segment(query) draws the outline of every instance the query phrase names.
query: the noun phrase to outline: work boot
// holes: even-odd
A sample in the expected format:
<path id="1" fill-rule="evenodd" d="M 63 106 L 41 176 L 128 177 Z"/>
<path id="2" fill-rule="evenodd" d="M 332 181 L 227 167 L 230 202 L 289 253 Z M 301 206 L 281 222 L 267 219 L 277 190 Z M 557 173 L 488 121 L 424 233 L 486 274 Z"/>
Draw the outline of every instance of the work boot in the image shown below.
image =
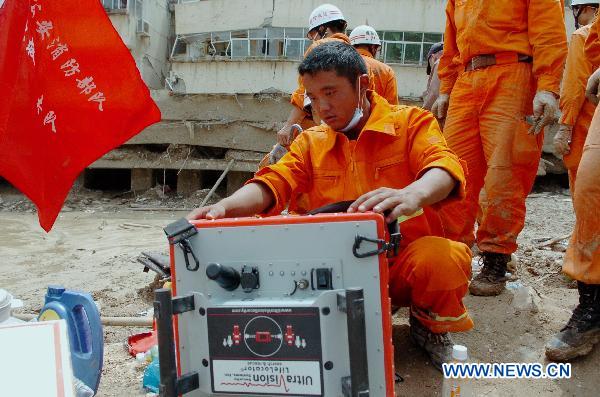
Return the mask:
<path id="1" fill-rule="evenodd" d="M 443 333 L 437 334 L 432 332 L 419 322 L 420 321 L 411 315 L 409 319 L 410 328 L 409 335 L 414 344 L 425 350 L 430 358 L 432 363 L 438 370 L 442 371 L 442 363 L 451 361 L 452 357 L 452 353 L 453 343 L 449 333 Z"/>
<path id="2" fill-rule="evenodd" d="M 511 259 L 511 255 L 488 252 L 482 252 L 481 257 L 483 262 L 483 266 L 479 274 L 471 281 L 469 288 L 471 294 L 478 296 L 495 296 L 500 294 L 504 291 L 507 278 L 506 277 L 507 264 Z"/>
<path id="3" fill-rule="evenodd" d="M 591 352 L 594 344 L 600 342 L 600 285 L 578 282 L 579 298 L 579 305 L 574 309 L 571 317 L 566 326 L 547 343 L 545 352 L 548 359 L 555 361 L 567 361 L 579 356 L 584 356 Z"/>

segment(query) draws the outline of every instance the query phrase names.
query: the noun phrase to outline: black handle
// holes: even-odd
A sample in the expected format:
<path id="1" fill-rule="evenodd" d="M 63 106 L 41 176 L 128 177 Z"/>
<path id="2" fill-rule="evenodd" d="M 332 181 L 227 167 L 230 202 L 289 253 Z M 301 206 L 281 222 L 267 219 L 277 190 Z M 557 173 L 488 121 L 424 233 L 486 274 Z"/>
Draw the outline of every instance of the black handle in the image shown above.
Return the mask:
<path id="1" fill-rule="evenodd" d="M 206 269 L 206 276 L 210 279 L 216 282 L 224 289 L 230 291 L 237 289 L 240 284 L 240 276 L 239 272 L 235 269 L 231 267 L 227 266 L 223 266 L 217 263 L 210 263 Z"/>
<path id="2" fill-rule="evenodd" d="M 346 308 L 350 365 L 351 397 L 364 397 L 369 395 L 369 384 L 366 329 L 365 318 L 364 293 L 363 288 L 350 288 L 346 290 Z"/>
<path id="3" fill-rule="evenodd" d="M 176 362 L 172 320 L 173 316 L 173 310 L 170 289 L 164 289 L 155 290 L 154 313 L 157 325 L 157 334 L 159 352 L 160 384 L 160 397 L 177 397 L 177 377 Z"/>

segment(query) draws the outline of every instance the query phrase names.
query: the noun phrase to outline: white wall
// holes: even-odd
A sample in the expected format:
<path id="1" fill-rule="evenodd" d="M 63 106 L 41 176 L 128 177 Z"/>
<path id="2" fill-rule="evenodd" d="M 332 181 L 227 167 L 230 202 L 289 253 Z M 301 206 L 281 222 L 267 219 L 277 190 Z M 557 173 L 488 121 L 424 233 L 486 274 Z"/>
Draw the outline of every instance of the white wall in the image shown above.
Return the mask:
<path id="1" fill-rule="evenodd" d="M 177 4 L 175 7 L 176 21 L 176 30 L 177 34 L 185 34 L 207 32 L 215 32 L 242 29 L 258 28 L 273 16 L 273 0 L 209 0 L 190 3 Z"/>
<path id="2" fill-rule="evenodd" d="M 290 61 L 278 61 L 222 60 L 212 61 L 208 60 L 195 62 L 173 62 L 172 71 L 185 82 L 185 93 L 190 94 L 253 94 L 271 88 L 290 93 L 296 88 L 298 63 Z"/>
<path id="3" fill-rule="evenodd" d="M 421 97 L 426 88 L 428 79 L 426 72 L 426 68 L 415 66 L 407 66 L 395 64 L 391 64 L 390 66 L 395 71 L 399 96 L 403 98 L 411 98 L 416 99 Z"/>
<path id="4" fill-rule="evenodd" d="M 573 14 L 570 8 L 566 7 L 565 8 L 565 20 L 568 37 L 570 38 L 571 34 L 575 31 L 574 19 Z"/>
<path id="5" fill-rule="evenodd" d="M 325 1 L 321 0 L 300 0 L 296 1 L 284 0 L 207 0 L 180 4 L 175 6 L 176 20 L 176 34 L 185 34 L 257 28 L 266 22 L 275 27 L 306 27 L 311 11 Z M 367 22 L 379 30 L 413 31 L 424 32 L 442 32 L 444 28 L 445 12 L 445 0 L 338 0 L 331 2 L 341 9 L 351 28 Z"/>
<path id="6" fill-rule="evenodd" d="M 379 30 L 413 31 L 420 32 L 443 32 L 445 16 L 445 0 L 336 0 L 330 2 L 340 8 L 350 28 L 367 23 Z M 300 1 L 274 0 L 275 4 L 273 19 L 273 27 L 307 27 L 309 16 L 312 10 L 326 1 L 319 0 L 304 0 Z"/>
<path id="7" fill-rule="evenodd" d="M 129 0 L 127 13 L 108 13 L 111 21 L 125 43 L 130 50 L 144 80 L 150 88 L 156 89 L 164 87 L 164 79 L 168 74 L 170 67 L 168 60 L 168 50 L 171 20 L 171 15 L 168 8 L 168 0 L 143 0 L 143 18 L 149 22 L 150 28 L 149 37 L 138 36 L 136 32 L 136 23 L 135 4 L 134 0 Z"/>
<path id="8" fill-rule="evenodd" d="M 240 60 L 224 61 L 177 62 L 173 62 L 172 71 L 185 82 L 185 93 L 190 94 L 252 94 L 272 88 L 288 93 L 296 89 L 298 63 L 289 61 L 268 61 Z M 399 95 L 403 97 L 419 97 L 425 89 L 427 78 L 424 68 L 393 65 L 397 78 Z"/>

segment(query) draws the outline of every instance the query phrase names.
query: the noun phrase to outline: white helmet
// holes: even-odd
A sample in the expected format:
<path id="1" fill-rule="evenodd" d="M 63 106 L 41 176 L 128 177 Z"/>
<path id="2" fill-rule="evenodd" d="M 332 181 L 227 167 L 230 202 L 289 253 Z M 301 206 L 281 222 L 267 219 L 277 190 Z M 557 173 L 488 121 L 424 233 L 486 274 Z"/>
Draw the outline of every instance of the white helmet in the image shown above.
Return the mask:
<path id="1" fill-rule="evenodd" d="M 377 33 L 374 28 L 366 25 L 361 25 L 352 30 L 350 36 L 350 40 L 352 45 L 366 44 L 373 45 L 381 45 L 381 42 Z"/>
<path id="2" fill-rule="evenodd" d="M 581 5 L 598 5 L 600 2 L 600 1 L 582 0 L 571 0 L 571 7 Z"/>
<path id="3" fill-rule="evenodd" d="M 323 4 L 314 9 L 310 15 L 309 20 L 308 29 L 310 31 L 326 23 L 338 20 L 346 21 L 340 9 L 333 5 L 329 4 Z"/>

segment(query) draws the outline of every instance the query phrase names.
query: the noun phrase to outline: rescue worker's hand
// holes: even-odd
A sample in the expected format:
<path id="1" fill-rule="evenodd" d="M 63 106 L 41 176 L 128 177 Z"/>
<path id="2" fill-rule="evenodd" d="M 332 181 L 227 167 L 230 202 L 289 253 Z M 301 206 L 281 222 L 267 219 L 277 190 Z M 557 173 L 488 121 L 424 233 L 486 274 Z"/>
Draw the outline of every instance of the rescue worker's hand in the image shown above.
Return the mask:
<path id="1" fill-rule="evenodd" d="M 286 123 L 277 133 L 277 142 L 281 145 L 285 147 L 289 146 L 291 144 L 292 140 L 292 132 L 290 127 Z"/>
<path id="2" fill-rule="evenodd" d="M 361 212 L 372 211 L 380 213 L 390 210 L 392 211 L 386 216 L 386 222 L 390 223 L 403 215 L 412 215 L 422 208 L 422 197 L 415 192 L 408 189 L 394 189 L 383 187 L 370 192 L 363 195 L 350 205 L 347 212 Z"/>
<path id="3" fill-rule="evenodd" d="M 599 89 L 600 85 L 600 67 L 590 76 L 587 83 L 586 92 L 586 98 L 595 105 L 599 104 L 600 99 L 599 95 L 600 95 Z"/>
<path id="4" fill-rule="evenodd" d="M 288 152 L 287 149 L 280 144 L 276 144 L 273 148 L 269 154 L 269 164 L 275 164 Z"/>
<path id="5" fill-rule="evenodd" d="M 440 94 L 437 99 L 434 103 L 432 107 L 431 111 L 436 118 L 440 120 L 445 118 L 447 114 L 449 103 L 449 94 Z"/>
<path id="6" fill-rule="evenodd" d="M 555 154 L 563 156 L 570 152 L 570 145 L 572 137 L 572 132 L 573 126 L 561 124 L 559 129 L 554 137 L 553 142 Z"/>
<path id="7" fill-rule="evenodd" d="M 535 96 L 533 102 L 533 107 L 534 125 L 530 127 L 529 134 L 533 134 L 536 135 L 540 133 L 545 126 L 555 123 L 558 118 L 558 101 L 554 93 L 547 91 L 538 91 Z"/>
<path id="8" fill-rule="evenodd" d="M 207 219 L 211 220 L 224 218 L 226 215 L 226 210 L 224 206 L 219 203 L 195 209 L 186 216 L 186 219 L 190 220 Z"/>

